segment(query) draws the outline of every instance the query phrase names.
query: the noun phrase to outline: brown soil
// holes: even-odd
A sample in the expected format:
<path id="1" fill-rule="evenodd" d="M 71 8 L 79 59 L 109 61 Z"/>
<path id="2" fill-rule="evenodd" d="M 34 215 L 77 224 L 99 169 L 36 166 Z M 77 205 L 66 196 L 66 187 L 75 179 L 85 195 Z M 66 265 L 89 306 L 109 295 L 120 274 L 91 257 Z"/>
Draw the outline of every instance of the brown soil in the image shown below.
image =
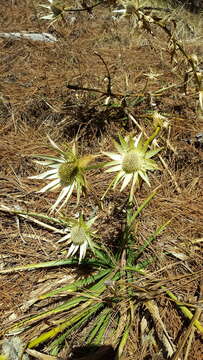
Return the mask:
<path id="1" fill-rule="evenodd" d="M 203 296 L 200 282 L 202 270 L 203 196 L 202 166 L 203 162 L 203 144 L 197 141 L 196 134 L 203 131 L 203 116 L 198 108 L 198 92 L 192 78 L 185 95 L 182 85 L 188 66 L 185 59 L 179 52 L 172 63 L 166 36 L 155 29 L 154 37 L 143 30 L 138 34 L 130 33 L 128 20 L 113 22 L 108 6 L 97 6 L 92 15 L 85 12 L 74 14 L 75 20 L 71 22 L 70 15 L 50 26 L 47 21 L 38 20 L 38 1 L 1 1 L 1 32 L 27 31 L 32 32 L 49 32 L 59 40 L 55 43 L 45 43 L 26 40 L 1 39 L 0 82 L 0 168 L 1 172 L 0 185 L 1 205 L 17 206 L 26 210 L 46 213 L 55 199 L 55 193 L 37 195 L 41 183 L 27 178 L 42 170 L 32 160 L 32 154 L 49 152 L 47 134 L 58 144 L 63 144 L 77 136 L 79 140 L 79 148 L 82 153 L 96 153 L 113 149 L 111 139 L 119 133 L 139 133 L 139 129 L 126 114 L 131 114 L 149 136 L 153 130 L 152 119 L 153 108 L 150 103 L 150 94 L 164 88 L 154 98 L 158 110 L 168 118 L 170 127 L 162 131 L 157 143 L 165 148 L 160 152 L 168 168 L 160 163 L 162 171 L 150 174 L 151 189 L 159 187 L 156 197 L 143 212 L 136 226 L 138 245 L 159 226 L 171 218 L 171 224 L 150 247 L 149 254 L 157 257 L 157 261 L 149 267 L 155 278 L 170 283 L 175 294 L 181 301 L 197 305 Z M 18 265 L 62 259 L 64 254 L 56 245 L 59 235 L 30 222 L 2 211 L 1 215 L 0 252 L 0 269 Z M 29 300 L 30 293 L 42 287 L 46 280 L 56 281 L 61 278 L 70 276 L 70 269 L 64 268 L 20 272 L 0 276 L 0 317 L 5 327 L 11 314 L 23 315 L 23 304 Z M 104 242 L 114 247 L 115 239 L 121 228 L 123 219 L 118 210 L 128 194 L 128 189 L 122 193 L 110 191 L 106 199 L 104 210 L 100 210 L 98 228 Z M 190 324 L 167 297 L 159 296 L 157 300 L 161 317 L 173 341 L 177 344 Z M 86 215 L 90 215 L 113 176 L 94 170 L 89 176 L 89 181 L 94 190 L 87 198 L 82 198 L 80 205 Z M 146 349 L 139 339 L 139 326 L 137 322 L 125 355 L 125 359 L 163 359 L 157 348 Z M 195 331 L 188 359 L 197 360 L 201 358 L 201 335 Z M 201 57 L 203 53 L 202 40 L 187 42 L 185 46 L 187 52 Z M 112 83 L 112 92 L 117 95 L 111 100 L 116 106 L 104 106 L 109 75 L 102 59 L 106 62 Z M 136 195 L 136 200 L 139 206 L 151 190 L 144 184 Z M 68 215 L 76 212 L 74 195 L 65 210 Z M 70 85 L 81 88 L 98 89 L 102 92 L 75 90 Z M 152 72 L 158 76 L 150 80 L 147 75 Z M 141 312 L 136 321 L 142 318 Z"/>

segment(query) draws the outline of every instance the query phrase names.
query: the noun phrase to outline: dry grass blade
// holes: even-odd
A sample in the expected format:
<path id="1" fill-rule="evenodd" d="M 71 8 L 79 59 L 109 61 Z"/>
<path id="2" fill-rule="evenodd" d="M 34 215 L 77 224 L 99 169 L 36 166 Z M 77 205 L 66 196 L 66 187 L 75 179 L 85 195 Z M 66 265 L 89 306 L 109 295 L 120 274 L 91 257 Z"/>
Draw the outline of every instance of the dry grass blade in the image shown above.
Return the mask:
<path id="1" fill-rule="evenodd" d="M 188 339 L 188 346 L 187 346 L 184 358 L 184 360 L 187 360 L 189 352 L 189 348 L 190 348 L 193 336 L 195 331 L 194 322 L 199 319 L 202 312 L 202 310 L 201 308 L 197 308 L 195 311 L 190 323 L 186 331 L 181 340 L 177 350 L 172 358 L 172 360 L 178 360 L 179 356 L 181 355 L 181 351 L 182 351 Z M 203 298 L 203 280 L 201 280 L 200 285 L 200 293 L 199 300 L 201 301 Z"/>
<path id="2" fill-rule="evenodd" d="M 160 316 L 158 307 L 154 301 L 151 300 L 144 303 L 145 306 L 150 313 L 155 323 L 156 331 L 157 329 L 157 334 L 159 334 L 159 340 L 163 343 L 169 357 L 170 356 L 171 357 L 173 355 L 176 348 L 172 341 Z"/>
<path id="3" fill-rule="evenodd" d="M 54 356 L 49 356 L 51 355 L 44 354 L 38 351 L 30 349 L 28 349 L 27 348 L 26 353 L 38 360 L 57 360 L 58 358 Z"/>
<path id="4" fill-rule="evenodd" d="M 194 322 L 199 319 L 200 316 L 202 311 L 201 309 L 196 309 L 189 326 L 188 327 L 186 332 L 181 340 L 180 345 L 179 345 L 177 350 L 172 358 L 172 360 L 176 360 L 180 359 L 181 352 L 183 349 L 189 337 L 194 335 Z"/>

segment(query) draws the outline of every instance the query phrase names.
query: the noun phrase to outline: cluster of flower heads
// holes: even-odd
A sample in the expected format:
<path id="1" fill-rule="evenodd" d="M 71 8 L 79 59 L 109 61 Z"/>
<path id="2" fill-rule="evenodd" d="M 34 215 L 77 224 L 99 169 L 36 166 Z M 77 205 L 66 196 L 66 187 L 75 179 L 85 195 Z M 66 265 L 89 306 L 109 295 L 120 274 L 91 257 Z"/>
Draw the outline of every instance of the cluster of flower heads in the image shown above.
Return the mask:
<path id="1" fill-rule="evenodd" d="M 68 150 L 64 151 L 49 137 L 51 147 L 58 153 L 56 156 L 44 155 L 35 156 L 43 160 L 34 162 L 38 164 L 48 167 L 48 170 L 38 175 L 29 178 L 49 181 L 38 193 L 43 193 L 50 191 L 59 190 L 59 194 L 55 202 L 51 207 L 51 213 L 55 210 L 59 211 L 67 203 L 74 191 L 76 192 L 77 196 L 76 204 L 78 205 L 81 195 L 87 192 L 88 188 L 88 183 L 86 179 L 86 172 L 94 167 L 90 163 L 98 156 L 90 154 L 79 157 L 75 141 Z M 157 170 L 158 166 L 155 161 L 150 159 L 160 151 L 160 148 L 148 149 L 149 145 L 149 141 L 143 141 L 142 133 L 136 137 L 129 136 L 125 138 L 119 135 L 119 142 L 113 141 L 117 152 L 101 152 L 106 156 L 110 157 L 112 161 L 101 164 L 101 167 L 107 167 L 106 172 L 116 172 L 116 175 L 108 187 L 103 197 L 106 195 L 107 191 L 111 188 L 115 189 L 116 185 L 122 182 L 120 191 L 123 191 L 131 182 L 129 201 L 132 202 L 135 190 L 139 185 L 140 181 L 145 181 L 150 187 L 150 184 L 147 172 Z M 72 243 L 68 252 L 68 256 L 74 255 L 78 250 L 80 251 L 79 260 L 80 262 L 85 256 L 88 245 L 93 250 L 93 242 L 92 240 L 94 232 L 91 232 L 90 228 L 93 224 L 96 218 L 91 219 L 85 222 L 82 215 L 78 220 L 70 221 L 70 227 L 67 228 L 67 234 L 61 239 Z"/>

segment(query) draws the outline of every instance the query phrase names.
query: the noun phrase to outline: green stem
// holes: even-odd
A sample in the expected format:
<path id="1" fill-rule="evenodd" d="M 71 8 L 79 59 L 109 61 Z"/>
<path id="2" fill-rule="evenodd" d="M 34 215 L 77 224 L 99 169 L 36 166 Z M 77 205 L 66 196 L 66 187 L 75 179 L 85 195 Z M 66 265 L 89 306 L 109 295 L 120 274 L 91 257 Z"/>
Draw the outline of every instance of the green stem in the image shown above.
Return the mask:
<path id="1" fill-rule="evenodd" d="M 33 217 L 37 217 L 41 219 L 47 220 L 55 223 L 68 226 L 68 225 L 67 221 L 64 220 L 51 217 L 44 214 L 34 212 L 30 212 L 22 210 L 18 210 L 9 208 L 2 206 L 0 208 L 1 211 L 8 212 L 12 214 L 21 215 L 28 217 L 26 218 Z M 31 218 L 30 220 L 32 220 Z"/>
<path id="2" fill-rule="evenodd" d="M 150 194 L 143 202 L 138 208 L 129 220 L 128 224 L 129 228 L 129 231 L 133 225 L 133 224 L 135 220 L 144 208 L 153 198 L 156 194 L 156 190 Z"/>
<path id="3" fill-rule="evenodd" d="M 158 125 L 157 127 L 152 135 L 145 141 L 144 146 L 145 151 L 147 151 L 147 149 L 148 147 L 157 136 L 159 133 L 161 129 L 160 125 L 159 127 Z"/>
<path id="4" fill-rule="evenodd" d="M 163 286 L 161 287 L 171 299 L 175 301 L 176 304 L 181 311 L 185 316 L 186 317 L 190 320 L 193 318 L 193 313 L 185 306 L 180 304 L 177 297 L 169 290 Z M 199 321 L 197 320 L 195 320 L 193 325 L 203 334 L 203 327 Z"/>

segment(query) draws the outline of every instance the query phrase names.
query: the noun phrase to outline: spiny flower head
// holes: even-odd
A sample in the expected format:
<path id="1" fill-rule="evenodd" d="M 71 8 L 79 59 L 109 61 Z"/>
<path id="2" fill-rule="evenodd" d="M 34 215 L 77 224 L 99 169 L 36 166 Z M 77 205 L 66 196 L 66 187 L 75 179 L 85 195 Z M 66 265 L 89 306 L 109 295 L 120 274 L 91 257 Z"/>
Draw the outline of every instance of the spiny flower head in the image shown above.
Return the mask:
<path id="1" fill-rule="evenodd" d="M 77 205 L 79 202 L 81 194 L 87 190 L 88 185 L 85 177 L 85 173 L 88 168 L 88 164 L 96 157 L 90 154 L 80 157 L 78 156 L 75 142 L 72 147 L 72 148 L 67 151 L 63 151 L 56 145 L 54 141 L 49 138 L 52 147 L 57 151 L 59 155 L 55 157 L 46 155 L 41 155 L 35 156 L 45 160 L 43 161 L 37 161 L 35 162 L 41 165 L 48 166 L 50 169 L 46 171 L 39 175 L 29 177 L 32 179 L 39 179 L 52 180 L 38 192 L 43 193 L 47 191 L 58 190 L 56 189 L 62 188 L 60 193 L 55 203 L 51 208 L 52 211 L 56 209 L 59 205 L 59 210 L 66 204 L 70 197 L 74 189 L 76 189 L 77 195 Z"/>
<path id="2" fill-rule="evenodd" d="M 97 217 L 97 216 L 93 217 L 87 221 L 84 221 L 83 215 L 81 214 L 78 219 L 73 219 L 69 220 L 69 225 L 66 229 L 67 234 L 60 239 L 59 242 L 65 241 L 68 240 L 67 243 L 69 244 L 71 243 L 67 256 L 74 256 L 77 251 L 79 250 L 79 263 L 85 258 L 87 249 L 89 246 L 94 253 L 95 242 L 94 244 L 93 239 L 95 236 L 96 231 L 93 231 L 91 228 L 95 221 Z"/>
<path id="3" fill-rule="evenodd" d="M 153 124 L 156 129 L 157 127 L 164 128 L 168 128 L 169 126 L 169 122 L 167 118 L 159 113 L 158 111 L 154 111 L 153 116 Z"/>
<path id="4" fill-rule="evenodd" d="M 58 17 L 62 15 L 64 8 L 64 4 L 63 6 L 62 1 L 58 0 L 48 0 L 49 4 L 48 5 L 42 4 L 38 5 L 49 10 L 49 15 L 43 16 L 42 15 L 41 19 L 48 20 L 56 20 L 57 18 Z"/>
<path id="5" fill-rule="evenodd" d="M 142 134 L 141 134 L 135 138 L 131 136 L 132 137 L 123 138 L 121 135 L 119 136 L 120 144 L 118 142 L 114 141 L 115 148 L 117 149 L 118 153 L 106 152 L 102 152 L 106 155 L 110 157 L 113 161 L 107 163 L 105 166 L 109 167 L 105 172 L 118 172 L 107 190 L 111 187 L 115 188 L 118 183 L 122 182 L 122 185 L 120 191 L 123 191 L 130 182 L 132 182 L 129 200 L 130 202 L 132 201 L 135 189 L 135 185 L 139 183 L 140 178 L 144 181 L 150 186 L 149 177 L 148 179 L 147 171 L 152 171 L 159 168 L 155 161 L 150 159 L 155 155 L 161 150 L 159 149 L 148 150 L 148 142 L 143 143 L 142 138 Z"/>

